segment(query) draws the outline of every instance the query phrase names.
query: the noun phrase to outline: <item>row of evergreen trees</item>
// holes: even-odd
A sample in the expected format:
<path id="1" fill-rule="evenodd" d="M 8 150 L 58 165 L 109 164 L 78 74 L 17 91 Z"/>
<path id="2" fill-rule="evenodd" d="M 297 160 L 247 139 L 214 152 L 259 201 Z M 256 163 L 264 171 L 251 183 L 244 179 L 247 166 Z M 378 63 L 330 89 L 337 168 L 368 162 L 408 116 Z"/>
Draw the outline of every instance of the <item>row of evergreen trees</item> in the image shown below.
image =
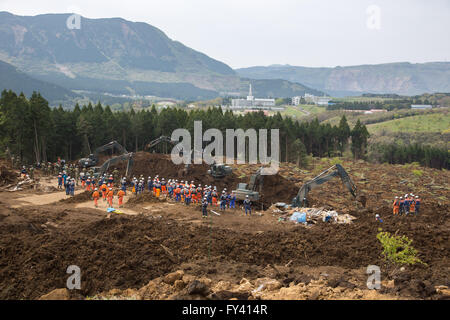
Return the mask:
<path id="1" fill-rule="evenodd" d="M 414 144 L 408 145 L 386 144 L 378 144 L 372 147 L 373 151 L 372 154 L 377 157 L 379 162 L 387 162 L 393 164 L 402 164 L 416 162 L 423 166 L 441 169 L 443 168 L 450 169 L 450 152 L 447 150 L 438 148 L 431 146 Z"/>
<path id="2" fill-rule="evenodd" d="M 316 119 L 310 122 L 298 122 L 289 117 L 282 117 L 279 112 L 274 117 L 265 116 L 263 112 L 248 113 L 244 115 L 236 115 L 229 111 L 224 111 L 220 108 L 210 108 L 206 110 L 193 110 L 189 112 L 179 108 L 170 108 L 157 111 L 155 107 L 137 112 L 133 110 L 129 111 L 112 112 L 109 106 L 103 107 L 100 103 L 81 107 L 77 104 L 73 110 L 65 110 L 61 107 L 52 109 L 40 94 L 35 92 L 28 100 L 23 94 L 18 95 L 11 91 L 3 91 L 0 100 L 0 150 L 3 154 L 7 150 L 12 155 L 18 156 L 24 164 L 45 161 L 54 161 L 59 157 L 69 160 L 74 160 L 92 153 L 94 149 L 113 140 L 117 140 L 128 150 L 133 152 L 144 150 L 146 144 L 162 135 L 170 136 L 175 129 L 187 128 L 193 137 L 194 121 L 201 120 L 203 129 L 216 128 L 222 131 L 225 136 L 225 129 L 280 129 L 280 160 L 292 162 L 303 165 L 308 154 L 317 157 L 330 157 L 339 156 L 349 148 L 356 159 L 365 158 L 367 153 L 367 142 L 369 134 L 365 126 L 358 121 L 353 129 L 350 128 L 344 115 L 337 127 L 321 123 Z"/>
<path id="3" fill-rule="evenodd" d="M 89 105 L 81 107 L 77 105 L 70 111 L 60 108 L 50 108 L 47 101 L 38 93 L 33 93 L 30 99 L 10 91 L 3 91 L 0 100 L 0 111 L 2 118 L 1 132 L 2 136 L 1 145 L 3 151 L 8 148 L 10 153 L 18 156 L 25 162 L 53 161 L 59 156 L 69 160 L 73 160 L 91 153 L 95 148 L 115 139 L 130 151 L 142 151 L 147 143 L 162 135 L 171 135 L 173 130 L 180 128 L 188 128 L 193 136 L 194 120 L 202 120 L 203 131 L 212 128 L 217 128 L 225 134 L 225 129 L 280 129 L 280 160 L 300 162 L 308 154 L 319 157 L 341 155 L 351 140 L 351 148 L 356 158 L 363 158 L 366 152 L 368 133 L 364 125 L 359 123 L 351 130 L 344 116 L 339 126 L 332 126 L 328 124 L 320 124 L 317 119 L 311 122 L 298 122 L 289 117 L 283 118 L 279 113 L 272 117 L 265 116 L 263 112 L 249 113 L 237 116 L 230 111 L 223 112 L 221 108 L 210 108 L 206 110 L 195 110 L 188 112 L 182 109 L 170 108 L 158 112 L 154 106 L 149 110 L 122 112 L 112 112 L 108 106 L 104 107 L 99 103 L 95 106 Z"/>

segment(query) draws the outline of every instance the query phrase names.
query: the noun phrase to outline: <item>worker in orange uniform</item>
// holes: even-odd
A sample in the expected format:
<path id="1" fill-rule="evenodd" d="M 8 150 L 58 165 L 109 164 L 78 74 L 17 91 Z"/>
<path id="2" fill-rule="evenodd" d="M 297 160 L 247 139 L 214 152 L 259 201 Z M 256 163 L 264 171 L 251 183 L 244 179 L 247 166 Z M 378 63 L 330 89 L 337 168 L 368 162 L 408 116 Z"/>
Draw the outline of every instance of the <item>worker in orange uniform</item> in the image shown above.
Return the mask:
<path id="1" fill-rule="evenodd" d="M 112 207 L 113 203 L 113 190 L 114 189 L 110 188 L 107 194 L 108 202 L 110 207 Z"/>
<path id="2" fill-rule="evenodd" d="M 95 188 L 95 190 L 92 195 L 93 199 L 94 199 L 94 203 L 96 208 L 98 207 L 98 200 L 100 197 L 100 195 L 97 188 Z"/>
<path id="3" fill-rule="evenodd" d="M 400 202 L 398 198 L 398 196 L 396 196 L 394 201 L 393 204 L 393 213 L 394 215 L 398 215 L 399 214 Z"/>
<path id="4" fill-rule="evenodd" d="M 412 197 L 411 196 L 410 205 L 410 209 L 409 211 L 411 215 L 415 213 L 415 209 L 416 203 L 414 198 Z"/>
<path id="5" fill-rule="evenodd" d="M 106 201 L 108 190 L 108 188 L 106 184 L 104 183 L 103 183 L 100 188 L 100 190 L 102 193 L 103 201 Z"/>
<path id="6" fill-rule="evenodd" d="M 119 207 L 123 207 L 123 199 L 125 195 L 125 192 L 123 190 L 119 190 L 117 194 L 118 198 L 118 201 Z"/>

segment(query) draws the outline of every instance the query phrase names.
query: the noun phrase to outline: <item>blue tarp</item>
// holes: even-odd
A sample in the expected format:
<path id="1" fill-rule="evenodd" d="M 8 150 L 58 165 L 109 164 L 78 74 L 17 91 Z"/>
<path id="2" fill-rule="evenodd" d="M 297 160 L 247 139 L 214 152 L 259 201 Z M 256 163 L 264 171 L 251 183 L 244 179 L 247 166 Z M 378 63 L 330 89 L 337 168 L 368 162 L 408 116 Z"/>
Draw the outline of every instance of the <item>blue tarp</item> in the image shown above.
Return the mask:
<path id="1" fill-rule="evenodd" d="M 306 221 L 306 213 L 298 212 L 294 212 L 290 218 L 291 221 L 295 221 L 301 223 L 307 222 Z"/>

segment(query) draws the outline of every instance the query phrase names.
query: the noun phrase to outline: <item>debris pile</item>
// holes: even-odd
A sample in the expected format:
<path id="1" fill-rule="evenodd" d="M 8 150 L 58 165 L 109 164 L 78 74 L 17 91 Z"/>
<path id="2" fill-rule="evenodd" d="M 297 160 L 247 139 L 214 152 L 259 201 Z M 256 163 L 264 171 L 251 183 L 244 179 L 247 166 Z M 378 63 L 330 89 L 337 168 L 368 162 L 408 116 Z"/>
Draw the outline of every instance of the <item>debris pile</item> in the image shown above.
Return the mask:
<path id="1" fill-rule="evenodd" d="M 22 180 L 17 183 L 15 183 L 9 184 L 3 187 L 3 191 L 4 190 L 12 192 L 19 191 L 26 189 L 37 189 L 39 185 L 40 184 L 36 181 L 32 179 L 31 180 L 28 176 L 23 180 Z"/>
<path id="2" fill-rule="evenodd" d="M 326 222 L 330 222 L 340 224 L 347 224 L 351 223 L 356 218 L 349 214 L 340 214 L 334 210 L 326 210 L 322 207 L 323 208 L 291 208 L 290 206 L 280 202 L 273 205 L 269 208 L 274 214 L 279 214 L 280 216 L 278 221 L 291 221 L 297 223 L 301 223 L 305 225 L 310 225 L 315 224 L 320 221 Z"/>

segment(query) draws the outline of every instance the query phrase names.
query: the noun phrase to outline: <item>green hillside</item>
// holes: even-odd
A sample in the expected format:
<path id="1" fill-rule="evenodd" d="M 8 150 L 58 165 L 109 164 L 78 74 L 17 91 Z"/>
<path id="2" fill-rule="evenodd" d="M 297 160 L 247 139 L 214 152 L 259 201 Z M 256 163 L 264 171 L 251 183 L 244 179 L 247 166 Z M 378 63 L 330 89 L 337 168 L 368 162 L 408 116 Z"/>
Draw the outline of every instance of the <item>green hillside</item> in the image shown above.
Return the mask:
<path id="1" fill-rule="evenodd" d="M 433 114 L 420 115 L 398 119 L 368 125 L 367 127 L 369 131 L 369 133 L 373 133 L 382 131 L 397 132 L 429 132 L 446 133 L 450 133 L 450 115 L 447 110 L 446 112 Z"/>

